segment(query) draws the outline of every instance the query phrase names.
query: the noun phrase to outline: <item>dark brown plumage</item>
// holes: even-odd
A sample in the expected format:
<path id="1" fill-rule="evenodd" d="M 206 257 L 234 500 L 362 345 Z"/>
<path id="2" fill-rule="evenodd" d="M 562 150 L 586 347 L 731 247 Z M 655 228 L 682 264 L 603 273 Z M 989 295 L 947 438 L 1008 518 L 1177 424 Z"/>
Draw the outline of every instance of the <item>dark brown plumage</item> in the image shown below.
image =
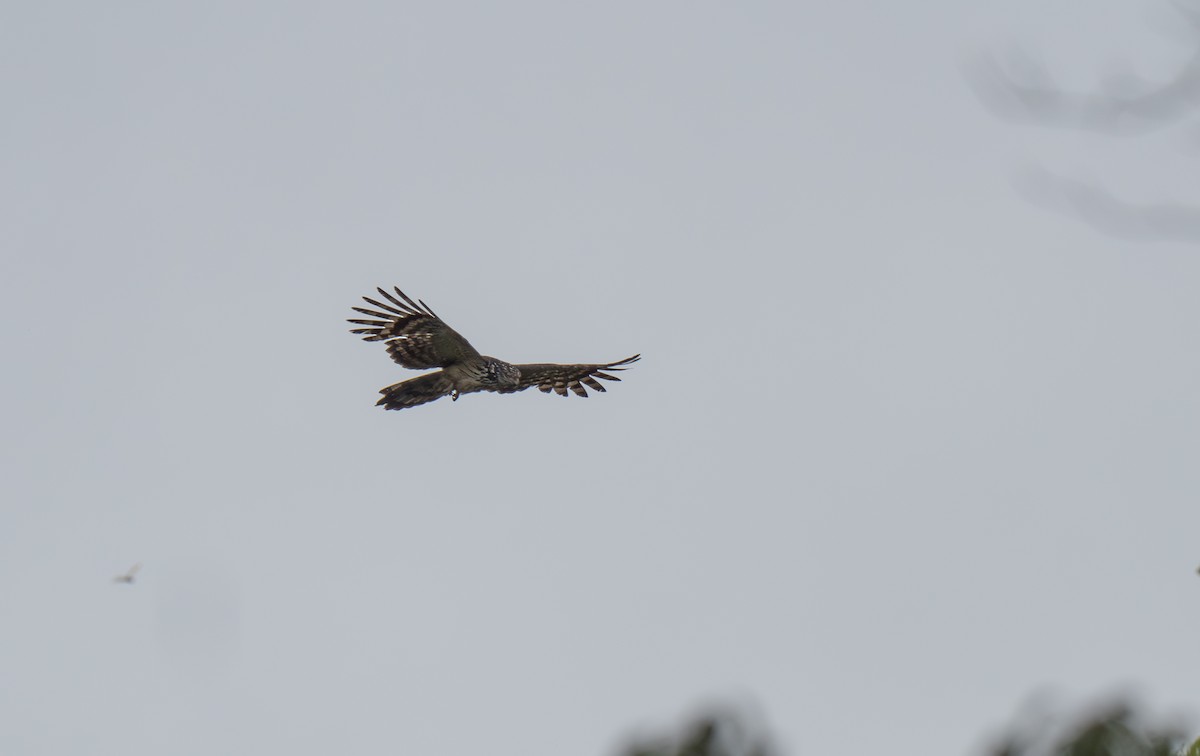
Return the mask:
<path id="1" fill-rule="evenodd" d="M 533 364 L 515 365 L 481 354 L 463 337 L 443 321 L 421 300 L 413 300 L 396 287 L 395 296 L 381 288 L 376 289 L 384 301 L 363 297 L 366 302 L 378 309 L 351 308 L 373 319 L 349 319 L 352 323 L 363 327 L 350 330 L 367 341 L 385 341 L 388 354 L 401 366 L 412 369 L 441 368 L 438 372 L 428 374 L 386 387 L 379 392 L 384 396 L 376 403 L 388 409 L 403 409 L 426 403 L 448 395 L 455 401 L 462 394 L 480 391 L 512 393 L 536 386 L 541 392 L 567 396 L 569 391 L 583 397 L 589 396 L 584 386 L 600 392 L 607 391 L 598 380 L 619 381 L 611 372 L 623 370 L 640 359 L 640 355 L 605 364 Z"/>

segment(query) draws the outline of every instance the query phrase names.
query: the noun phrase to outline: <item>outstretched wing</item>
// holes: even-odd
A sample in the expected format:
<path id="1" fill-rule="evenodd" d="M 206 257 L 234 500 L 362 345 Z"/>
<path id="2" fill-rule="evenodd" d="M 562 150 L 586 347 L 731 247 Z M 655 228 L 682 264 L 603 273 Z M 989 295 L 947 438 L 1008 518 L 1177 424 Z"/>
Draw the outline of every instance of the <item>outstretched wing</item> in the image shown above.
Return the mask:
<path id="1" fill-rule="evenodd" d="M 621 381 L 618 377 L 608 374 L 603 371 L 621 371 L 640 359 L 640 355 L 635 355 L 620 361 L 606 364 L 579 364 L 571 365 L 549 364 L 524 364 L 515 366 L 520 372 L 520 381 L 517 387 L 508 391 L 501 390 L 503 394 L 523 390 L 535 386 L 544 393 L 554 392 L 561 396 L 568 396 L 568 390 L 584 398 L 588 396 L 585 385 L 596 391 L 607 391 L 597 378 L 609 381 Z"/>
<path id="2" fill-rule="evenodd" d="M 413 300 L 396 287 L 395 291 L 399 299 L 381 288 L 376 289 L 387 303 L 364 297 L 365 301 L 383 311 L 352 307 L 355 311 L 379 320 L 351 319 L 347 321 L 367 327 L 350 330 L 356 334 L 363 334 L 364 341 L 386 341 L 388 353 L 394 361 L 407 368 L 422 369 L 447 366 L 481 355 L 469 342 L 440 319 L 423 301 Z"/>

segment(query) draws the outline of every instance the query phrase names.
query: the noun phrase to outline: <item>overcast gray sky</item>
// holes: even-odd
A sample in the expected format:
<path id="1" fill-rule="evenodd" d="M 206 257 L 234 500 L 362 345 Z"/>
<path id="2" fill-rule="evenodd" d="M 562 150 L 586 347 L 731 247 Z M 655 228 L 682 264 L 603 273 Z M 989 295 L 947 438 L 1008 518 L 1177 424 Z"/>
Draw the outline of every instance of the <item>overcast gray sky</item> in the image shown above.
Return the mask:
<path id="1" fill-rule="evenodd" d="M 705 700 L 753 700 L 790 754 L 837 754 L 885 739 L 920 755 L 970 753 L 1038 688 L 1077 698 L 1132 685 L 1165 711 L 1194 711 L 1200 563 L 1200 248 L 1117 239 L 1023 198 L 1011 179 L 1027 165 L 1106 185 L 1132 201 L 1198 202 L 1196 153 L 1175 133 L 1126 140 L 1003 123 L 984 109 L 962 76 L 963 56 L 1021 44 L 1073 86 L 1088 87 L 1113 59 L 1127 59 L 1149 78 L 1168 75 L 1190 52 L 1163 7 L 1103 0 L 986 4 L 933 0 L 919 3 L 11 3 L 0 14 L 3 414 L 4 497 L 0 507 L 0 751 L 6 754 L 609 754 L 633 728 L 669 723 Z M 345 331 L 359 296 L 392 283 L 423 299 L 483 351 L 513 361 L 609 361 L 640 351 L 645 359 L 601 397 L 476 394 L 393 414 L 374 408 L 377 388 L 412 375 Z M 134 586 L 109 582 L 136 561 L 145 563 Z"/>

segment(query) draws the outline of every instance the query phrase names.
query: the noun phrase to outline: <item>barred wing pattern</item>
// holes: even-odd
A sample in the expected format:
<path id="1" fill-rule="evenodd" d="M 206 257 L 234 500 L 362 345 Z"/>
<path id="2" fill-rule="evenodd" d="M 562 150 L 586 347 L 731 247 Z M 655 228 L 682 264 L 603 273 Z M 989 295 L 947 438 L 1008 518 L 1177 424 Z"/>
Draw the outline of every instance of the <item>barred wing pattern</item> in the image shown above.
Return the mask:
<path id="1" fill-rule="evenodd" d="M 550 364 L 520 364 L 515 366 L 520 372 L 520 384 L 514 391 L 520 391 L 535 386 L 544 393 L 554 392 L 561 396 L 568 396 L 568 390 L 585 399 L 588 395 L 584 385 L 598 392 L 607 392 L 597 378 L 609 381 L 621 381 L 619 377 L 608 374 L 604 371 L 623 371 L 631 364 L 641 359 L 639 354 L 622 360 L 608 364 L 574 365 Z"/>
<path id="2" fill-rule="evenodd" d="M 414 301 L 395 286 L 399 299 L 381 288 L 376 289 L 389 305 L 368 297 L 362 297 L 366 302 L 379 308 L 385 312 L 354 307 L 355 311 L 380 320 L 351 319 L 349 322 L 368 327 L 353 329 L 352 333 L 363 335 L 364 341 L 387 341 L 387 351 L 394 361 L 406 368 L 423 369 L 442 367 L 480 357 L 480 353 L 464 338 L 445 323 L 421 300 Z"/>
<path id="3" fill-rule="evenodd" d="M 395 295 L 378 287 L 380 299 L 362 297 L 373 309 L 353 307 L 355 311 L 370 318 L 348 320 L 359 327 L 350 331 L 368 341 L 383 341 L 392 360 L 404 367 L 419 370 L 436 368 L 440 370 L 385 387 L 377 404 L 391 411 L 422 405 L 448 395 L 455 401 L 462 395 L 481 391 L 512 393 L 536 386 L 542 392 L 568 396 L 568 391 L 587 398 L 585 386 L 599 392 L 607 391 L 599 381 L 620 381 L 612 372 L 622 371 L 641 358 L 637 355 L 613 363 L 564 365 L 556 364 L 513 365 L 497 358 L 481 355 L 469 342 L 443 321 L 422 301 L 413 299 L 394 286 Z"/>

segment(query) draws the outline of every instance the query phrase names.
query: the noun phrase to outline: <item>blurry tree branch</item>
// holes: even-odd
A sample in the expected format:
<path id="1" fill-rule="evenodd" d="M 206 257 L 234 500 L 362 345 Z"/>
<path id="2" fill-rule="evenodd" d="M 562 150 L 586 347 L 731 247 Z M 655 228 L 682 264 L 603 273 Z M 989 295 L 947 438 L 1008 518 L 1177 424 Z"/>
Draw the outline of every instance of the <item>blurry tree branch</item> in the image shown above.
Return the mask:
<path id="1" fill-rule="evenodd" d="M 1179 728 L 1152 724 L 1127 700 L 1089 707 L 1075 715 L 1047 710 L 1045 706 L 1037 707 L 1007 726 L 984 750 L 985 756 L 1200 756 L 1200 737 L 1188 745 Z M 751 724 L 747 717 L 733 710 L 722 710 L 697 715 L 676 733 L 639 738 L 620 752 L 621 756 L 779 756 L 763 726 Z M 905 750 L 916 754 L 920 747 Z"/>
<path id="2" fill-rule="evenodd" d="M 1178 729 L 1147 725 L 1128 702 L 1119 702 L 1097 709 L 1065 728 L 1061 727 L 1064 716 L 1042 717 L 1036 724 L 1020 723 L 1010 727 L 997 741 L 989 756 L 1191 756 L 1200 750 L 1200 739 L 1187 746 Z"/>
<path id="3" fill-rule="evenodd" d="M 1009 66 L 1003 66 L 994 56 L 980 56 L 963 67 L 968 82 L 985 107 L 995 115 L 1008 120 L 1089 131 L 1114 136 L 1142 136 L 1189 121 L 1200 109 L 1200 9 L 1178 3 L 1174 6 L 1196 37 L 1195 51 L 1177 71 L 1163 82 L 1148 82 L 1130 73 L 1110 77 L 1094 92 L 1069 92 L 1058 86 L 1045 68 L 1027 56 L 1013 56 Z M 1127 239 L 1200 242 L 1200 208 L 1180 203 L 1139 204 L 1124 200 L 1099 186 L 1042 171 L 1024 181 L 1023 193 L 1029 199 L 1073 214 L 1100 231 Z"/>
<path id="4" fill-rule="evenodd" d="M 696 717 L 683 728 L 679 735 L 660 735 L 639 739 L 622 752 L 622 756 L 778 756 L 762 728 L 751 724 L 745 716 L 732 710 L 722 710 L 707 713 Z"/>
<path id="5" fill-rule="evenodd" d="M 1013 66 L 1020 69 L 1016 76 L 1008 74 L 994 57 L 981 57 L 966 67 L 967 77 L 978 97 L 993 114 L 1007 119 L 1053 126 L 1078 128 L 1113 135 L 1140 135 L 1179 123 L 1194 110 L 1200 109 L 1200 50 L 1168 81 L 1154 85 L 1129 74 L 1109 78 L 1101 92 L 1085 93 L 1068 92 L 1058 88 L 1047 71 L 1029 58 L 1022 58 Z"/>
<path id="6" fill-rule="evenodd" d="M 1045 170 L 1029 170 L 1016 179 L 1016 187 L 1021 194 L 1034 203 L 1074 215 L 1095 228 L 1116 237 L 1142 241 L 1177 241 L 1184 242 L 1200 240 L 1200 207 L 1176 203 L 1139 204 L 1118 199 L 1096 184 L 1060 176 Z"/>

